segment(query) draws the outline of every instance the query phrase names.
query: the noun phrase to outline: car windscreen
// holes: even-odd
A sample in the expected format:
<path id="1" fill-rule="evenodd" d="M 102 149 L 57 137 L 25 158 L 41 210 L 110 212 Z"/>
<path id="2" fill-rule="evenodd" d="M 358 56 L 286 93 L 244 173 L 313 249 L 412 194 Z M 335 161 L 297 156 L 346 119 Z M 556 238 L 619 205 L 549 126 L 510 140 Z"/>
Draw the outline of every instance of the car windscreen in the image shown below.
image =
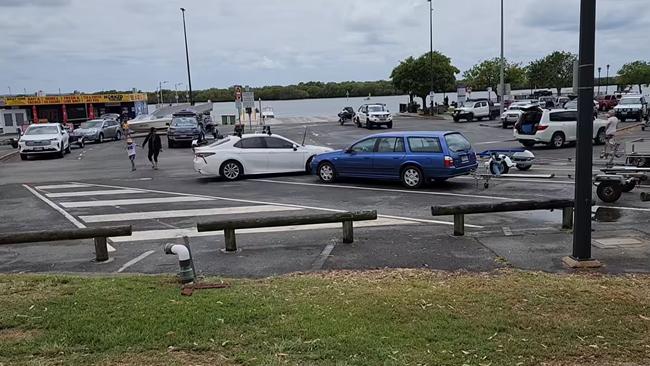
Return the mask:
<path id="1" fill-rule="evenodd" d="M 642 104 L 641 98 L 624 98 L 619 101 L 619 104 L 624 105 Z"/>
<path id="2" fill-rule="evenodd" d="M 445 135 L 445 140 L 449 149 L 453 152 L 469 151 L 471 149 L 471 145 L 469 141 L 462 135 L 458 133 L 454 133 Z"/>
<path id="3" fill-rule="evenodd" d="M 369 112 L 381 112 L 385 111 L 385 108 L 382 106 L 369 106 L 368 109 Z"/>
<path id="4" fill-rule="evenodd" d="M 40 135 L 57 134 L 58 130 L 56 126 L 30 126 L 25 133 L 25 135 Z"/>
<path id="5" fill-rule="evenodd" d="M 83 128 L 101 128 L 103 123 L 103 121 L 87 121 L 89 122 L 82 123 L 81 126 Z"/>
<path id="6" fill-rule="evenodd" d="M 175 117 L 172 119 L 171 126 L 174 127 L 193 127 L 197 126 L 198 123 L 196 119 L 192 117 Z"/>

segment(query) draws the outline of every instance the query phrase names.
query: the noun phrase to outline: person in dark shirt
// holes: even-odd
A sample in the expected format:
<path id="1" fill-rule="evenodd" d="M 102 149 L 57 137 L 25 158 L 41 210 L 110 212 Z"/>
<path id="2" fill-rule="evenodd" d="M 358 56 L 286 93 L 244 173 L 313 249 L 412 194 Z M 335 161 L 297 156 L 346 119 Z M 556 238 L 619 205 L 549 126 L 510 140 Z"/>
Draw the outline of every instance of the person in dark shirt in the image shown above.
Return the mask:
<path id="1" fill-rule="evenodd" d="M 148 158 L 152 165 L 152 168 L 156 170 L 158 169 L 158 155 L 162 149 L 162 145 L 161 141 L 160 136 L 157 135 L 154 127 L 151 127 L 149 134 L 145 138 L 145 139 L 142 145 L 143 149 L 148 143 Z"/>

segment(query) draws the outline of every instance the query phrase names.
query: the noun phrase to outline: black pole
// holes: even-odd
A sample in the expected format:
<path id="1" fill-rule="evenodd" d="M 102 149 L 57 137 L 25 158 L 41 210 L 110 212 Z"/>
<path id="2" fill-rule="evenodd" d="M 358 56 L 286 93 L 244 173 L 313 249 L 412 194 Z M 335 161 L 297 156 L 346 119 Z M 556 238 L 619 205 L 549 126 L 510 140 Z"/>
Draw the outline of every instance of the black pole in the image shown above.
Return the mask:
<path id="1" fill-rule="evenodd" d="M 433 11 L 433 0 L 429 0 L 430 6 L 430 13 L 429 11 L 430 19 L 430 67 L 431 77 L 430 100 L 430 114 L 433 115 L 433 111 L 434 101 L 433 94 L 432 94 L 434 87 L 434 78 L 433 47 L 433 15 L 432 17 Z"/>
<path id="2" fill-rule="evenodd" d="M 598 89 L 597 93 L 599 97 L 600 95 L 601 78 L 601 69 L 603 68 L 599 67 L 598 68 Z"/>
<path id="3" fill-rule="evenodd" d="M 191 76 L 190 69 L 189 56 L 187 38 L 186 31 L 185 14 L 184 16 L 185 11 L 184 7 L 179 9 L 182 11 L 183 23 L 184 36 L 185 44 L 185 50 L 186 56 L 187 72 L 188 76 L 189 100 L 191 106 L 193 106 L 194 102 L 192 90 Z"/>
<path id="4" fill-rule="evenodd" d="M 578 112 L 575 189 L 575 227 L 573 235 L 573 259 L 580 261 L 586 261 L 591 259 L 591 228 L 593 148 L 592 144 L 593 130 L 593 97 L 594 75 L 596 0 L 581 0 L 580 17 L 579 62 L 578 87 Z"/>
<path id="5" fill-rule="evenodd" d="M 607 71 L 606 82 L 606 94 L 608 94 L 608 87 L 610 82 L 609 79 L 609 72 L 610 66 L 608 63 L 606 66 Z"/>

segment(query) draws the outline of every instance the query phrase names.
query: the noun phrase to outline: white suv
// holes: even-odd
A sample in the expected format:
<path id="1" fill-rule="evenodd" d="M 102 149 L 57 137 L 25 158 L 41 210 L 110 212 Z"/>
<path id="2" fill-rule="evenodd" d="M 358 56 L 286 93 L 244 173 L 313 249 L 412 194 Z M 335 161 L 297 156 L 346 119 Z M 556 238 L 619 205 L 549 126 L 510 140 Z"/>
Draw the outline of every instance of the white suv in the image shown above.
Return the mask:
<path id="1" fill-rule="evenodd" d="M 18 142 L 19 146 L 19 152 L 22 160 L 27 160 L 28 156 L 35 155 L 54 153 L 61 157 L 70 152 L 69 136 L 66 130 L 58 123 L 48 123 L 44 124 L 33 124 L 29 126 L 25 132 L 20 138 Z"/>
<path id="2" fill-rule="evenodd" d="M 384 104 L 365 104 L 360 107 L 354 118 L 355 122 L 358 128 L 364 127 L 369 129 L 383 125 L 390 129 L 393 127 L 393 118 L 391 114 Z"/>
<path id="3" fill-rule="evenodd" d="M 531 147 L 536 144 L 546 144 L 555 148 L 561 148 L 567 142 L 574 142 L 577 138 L 577 119 L 578 113 L 576 109 L 556 109 L 548 110 L 535 107 L 525 111 L 520 119 L 515 125 L 514 136 L 520 143 L 526 147 Z M 595 119 L 594 121 L 593 136 L 595 144 L 604 144 L 606 136 L 605 132 L 607 123 L 605 120 Z"/>

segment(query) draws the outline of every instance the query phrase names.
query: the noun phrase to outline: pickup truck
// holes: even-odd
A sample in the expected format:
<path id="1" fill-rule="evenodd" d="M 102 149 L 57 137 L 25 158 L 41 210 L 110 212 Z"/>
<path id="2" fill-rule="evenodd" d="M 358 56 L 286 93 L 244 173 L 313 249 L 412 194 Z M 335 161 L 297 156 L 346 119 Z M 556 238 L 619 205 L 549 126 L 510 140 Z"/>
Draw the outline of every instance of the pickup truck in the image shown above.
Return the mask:
<path id="1" fill-rule="evenodd" d="M 462 118 L 469 122 L 473 121 L 475 118 L 480 121 L 484 118 L 491 120 L 496 119 L 500 114 L 500 105 L 492 102 L 486 99 L 479 99 L 464 101 L 463 106 L 456 108 L 453 114 L 453 120 L 458 123 Z"/>
<path id="2" fill-rule="evenodd" d="M 648 121 L 649 114 L 648 111 L 648 103 L 644 96 L 636 95 L 632 95 L 628 96 L 626 95 L 621 98 L 614 110 L 617 118 L 624 122 L 628 119 L 635 119 L 638 123 L 643 120 Z"/>

